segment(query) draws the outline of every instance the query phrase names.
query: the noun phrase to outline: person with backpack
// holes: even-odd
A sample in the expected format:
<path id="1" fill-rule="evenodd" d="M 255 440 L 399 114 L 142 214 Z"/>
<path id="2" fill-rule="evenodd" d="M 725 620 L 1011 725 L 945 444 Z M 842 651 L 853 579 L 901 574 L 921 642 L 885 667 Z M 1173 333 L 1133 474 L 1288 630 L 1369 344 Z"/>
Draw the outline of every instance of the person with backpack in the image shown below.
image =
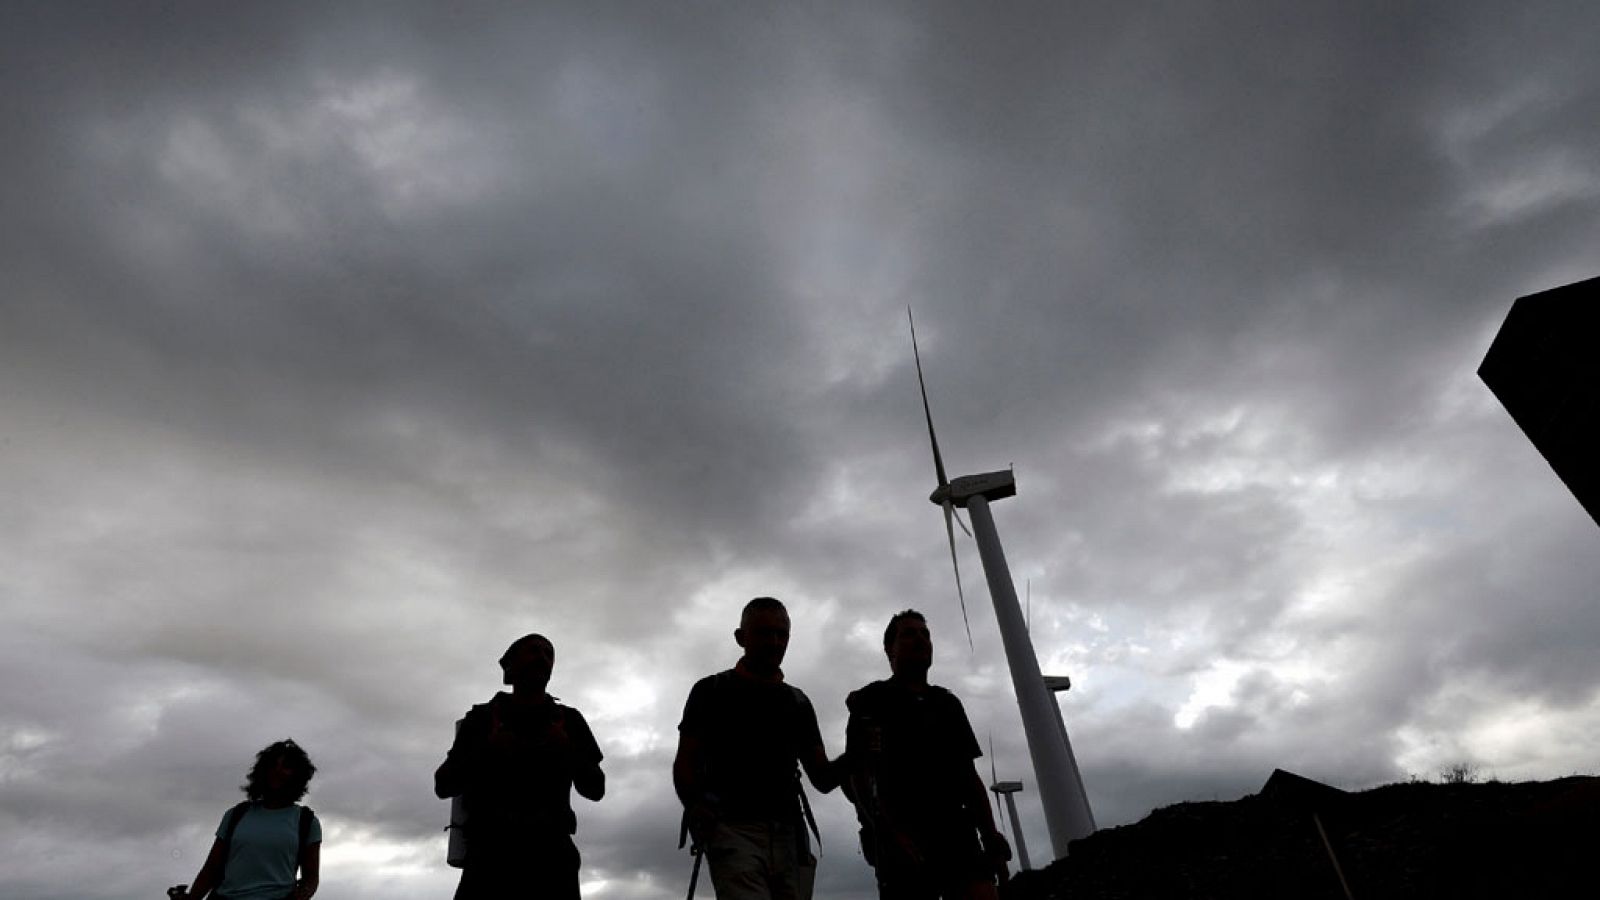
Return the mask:
<path id="1" fill-rule="evenodd" d="M 466 854 L 455 900 L 489 900 L 536 897 L 546 900 L 578 900 L 580 855 L 572 839 L 577 827 L 570 792 L 598 802 L 606 792 L 601 751 L 583 715 L 545 692 L 554 669 L 555 649 L 545 636 L 531 633 L 512 643 L 499 662 L 510 693 L 498 692 L 489 702 L 473 706 L 461 721 L 453 745 L 435 775 L 435 792 L 440 799 L 464 798 Z"/>
<path id="2" fill-rule="evenodd" d="M 927 681 L 933 654 L 931 634 L 924 616 L 913 609 L 892 616 L 882 639 L 892 675 L 853 691 L 847 698 L 846 792 L 857 806 L 863 855 L 875 871 L 881 900 L 996 900 L 996 879 L 1004 879 L 1012 850 L 997 828 L 985 786 L 973 763 L 982 754 L 960 700 L 951 692 Z"/>
<path id="3" fill-rule="evenodd" d="M 801 766 L 818 792 L 827 793 L 839 784 L 833 766 L 827 759 L 815 711 L 805 693 L 784 681 L 781 666 L 790 637 L 790 621 L 784 604 L 772 597 L 757 597 L 744 606 L 734 637 L 744 653 L 734 668 L 703 678 L 693 686 L 685 706 L 673 770 L 674 786 L 685 810 L 685 830 L 693 835 L 697 876 L 700 858 L 708 862 L 717 900 L 810 900 L 817 866 L 807 839 L 806 824 L 816 831 L 798 776 Z"/>
<path id="4" fill-rule="evenodd" d="M 218 900 L 309 900 L 318 888 L 321 837 L 321 826 L 313 810 L 297 803 L 305 795 L 316 768 L 304 750 L 291 739 L 274 743 L 259 752 L 242 788 L 248 799 L 227 811 L 220 822 L 213 847 L 191 886 L 178 885 L 167 892 L 174 900 L 204 900 L 209 896 Z"/>

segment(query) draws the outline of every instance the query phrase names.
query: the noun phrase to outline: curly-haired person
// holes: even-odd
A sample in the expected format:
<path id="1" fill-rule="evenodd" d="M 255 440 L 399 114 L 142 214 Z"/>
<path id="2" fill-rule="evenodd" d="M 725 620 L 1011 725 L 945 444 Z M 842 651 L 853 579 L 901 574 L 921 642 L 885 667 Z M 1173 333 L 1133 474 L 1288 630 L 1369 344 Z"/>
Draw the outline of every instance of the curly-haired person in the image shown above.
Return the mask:
<path id="1" fill-rule="evenodd" d="M 204 900 L 208 896 L 222 900 L 308 900 L 317 891 L 322 826 L 311 809 L 299 804 L 316 769 L 305 751 L 291 739 L 273 743 L 259 752 L 242 788 L 248 799 L 224 813 L 210 852 L 191 888 L 175 887 L 167 893 L 176 900 Z"/>

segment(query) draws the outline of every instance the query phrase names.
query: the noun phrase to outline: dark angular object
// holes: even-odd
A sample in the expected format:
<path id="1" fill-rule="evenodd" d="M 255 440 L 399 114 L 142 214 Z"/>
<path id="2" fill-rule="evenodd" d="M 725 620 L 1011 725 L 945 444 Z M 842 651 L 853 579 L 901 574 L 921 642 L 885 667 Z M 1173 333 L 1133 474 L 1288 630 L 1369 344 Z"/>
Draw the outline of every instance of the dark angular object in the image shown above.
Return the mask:
<path id="1" fill-rule="evenodd" d="M 1600 278 L 1593 278 L 1516 299 L 1477 372 L 1594 520 L 1600 525 Z"/>
<path id="2" fill-rule="evenodd" d="M 1350 796 L 1347 792 L 1281 769 L 1275 769 L 1259 793 L 1278 802 L 1287 808 L 1311 813 L 1340 811 L 1345 805 Z"/>

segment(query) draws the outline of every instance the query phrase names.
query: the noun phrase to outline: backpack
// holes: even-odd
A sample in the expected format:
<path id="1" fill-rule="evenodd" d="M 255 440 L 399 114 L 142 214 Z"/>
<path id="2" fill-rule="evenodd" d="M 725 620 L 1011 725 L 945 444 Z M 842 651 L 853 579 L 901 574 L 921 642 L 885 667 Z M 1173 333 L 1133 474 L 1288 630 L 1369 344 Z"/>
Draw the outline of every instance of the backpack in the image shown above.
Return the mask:
<path id="1" fill-rule="evenodd" d="M 233 836 L 239 822 L 251 806 L 253 801 L 242 801 L 230 810 L 226 827 L 221 838 L 222 868 L 217 877 L 217 884 L 221 884 L 225 876 Z M 297 871 L 303 861 L 308 844 L 314 813 L 309 807 L 301 806 L 298 824 L 298 844 L 296 862 Z"/>
<path id="2" fill-rule="evenodd" d="M 469 855 L 471 814 L 466 792 L 451 797 L 451 807 L 449 823 L 444 829 L 448 834 L 446 857 L 447 864 L 456 868 L 465 868 Z M 467 715 L 455 721 L 455 733 L 458 740 L 469 719 L 475 715 L 488 718 L 487 727 L 491 733 L 503 727 L 503 718 L 499 707 L 492 698 L 489 702 L 472 706 Z M 552 721 L 565 723 L 568 708 L 560 704 L 556 697 L 550 696 Z M 576 817 L 569 814 L 565 823 L 568 835 L 576 832 Z M 470 735 L 468 740 L 478 740 Z M 476 719 L 473 727 L 478 728 Z"/>

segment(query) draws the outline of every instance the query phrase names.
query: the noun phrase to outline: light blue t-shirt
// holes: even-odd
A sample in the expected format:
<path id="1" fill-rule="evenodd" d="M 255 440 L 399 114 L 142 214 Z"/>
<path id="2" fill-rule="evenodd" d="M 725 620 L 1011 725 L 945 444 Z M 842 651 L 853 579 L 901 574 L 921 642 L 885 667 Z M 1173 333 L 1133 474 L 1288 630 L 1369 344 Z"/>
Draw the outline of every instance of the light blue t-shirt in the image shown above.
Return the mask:
<path id="1" fill-rule="evenodd" d="M 253 802 L 242 815 L 233 834 L 222 882 L 215 890 L 227 900 L 281 900 L 294 886 L 298 864 L 300 806 L 295 804 L 279 809 L 269 809 Z M 320 823 L 313 813 L 307 845 L 320 843 L 322 838 Z M 231 809 L 223 817 L 215 835 L 220 839 L 226 832 Z"/>

